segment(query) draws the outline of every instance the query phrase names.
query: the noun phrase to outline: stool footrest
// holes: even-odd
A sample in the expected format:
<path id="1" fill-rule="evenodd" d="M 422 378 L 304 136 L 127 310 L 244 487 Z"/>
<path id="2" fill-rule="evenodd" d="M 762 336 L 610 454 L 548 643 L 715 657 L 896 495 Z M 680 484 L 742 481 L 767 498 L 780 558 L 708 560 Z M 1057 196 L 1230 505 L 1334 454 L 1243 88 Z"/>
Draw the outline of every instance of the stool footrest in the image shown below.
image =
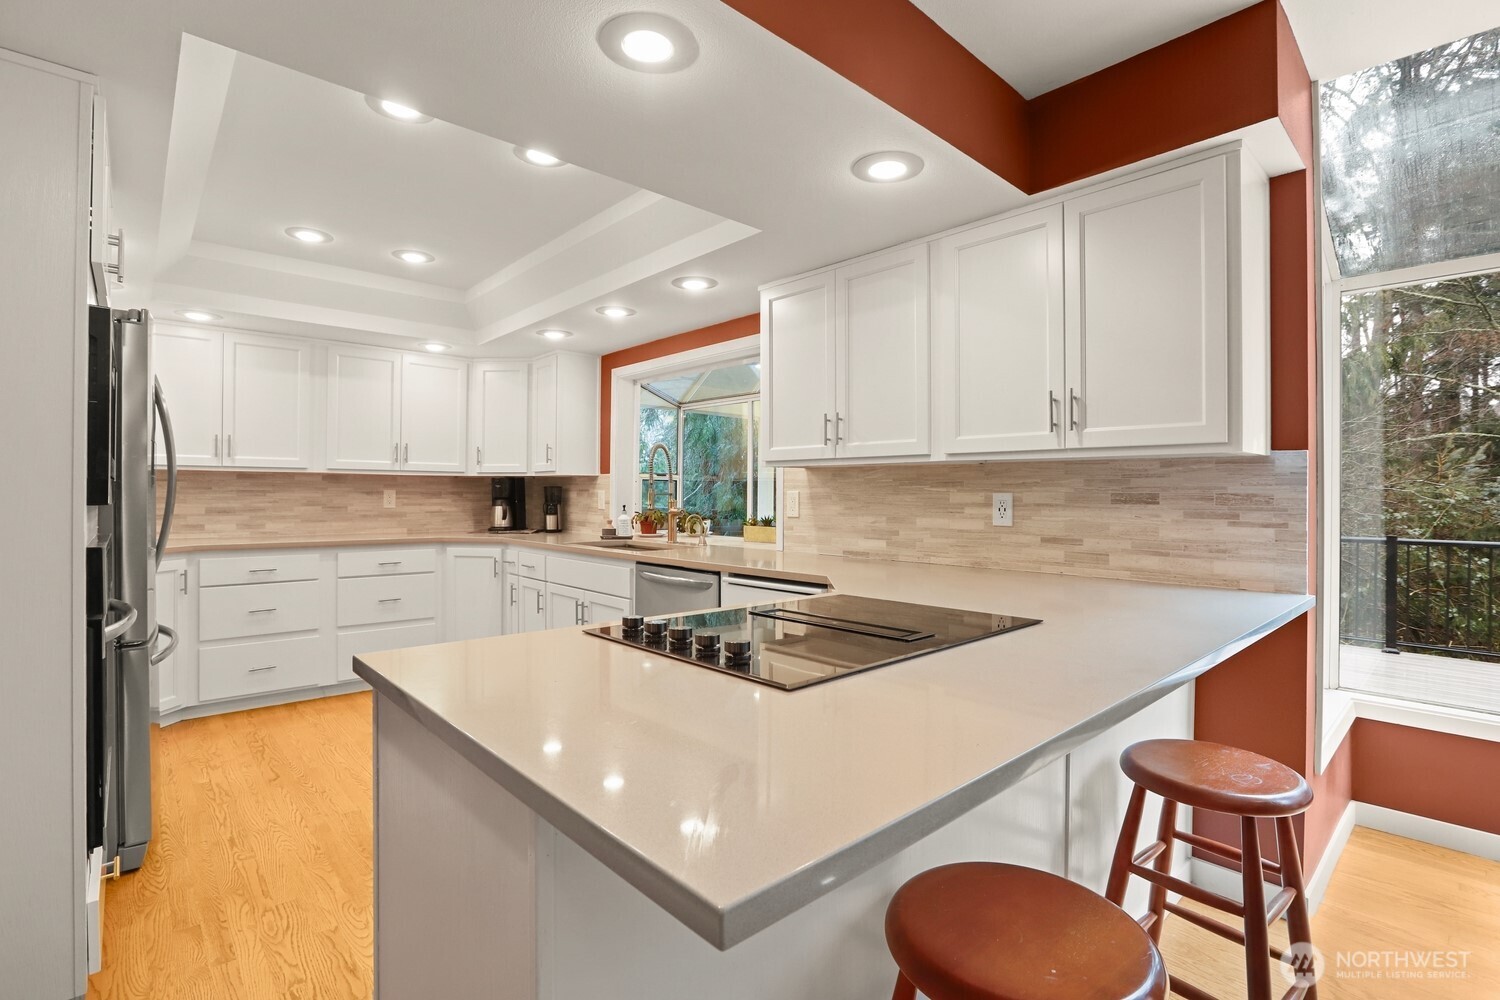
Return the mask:
<path id="1" fill-rule="evenodd" d="M 1224 858 L 1238 864 L 1243 863 L 1243 852 L 1239 849 L 1215 840 L 1187 831 L 1175 830 L 1174 834 L 1176 838 L 1198 849 Z M 1261 863 L 1263 871 L 1280 877 L 1282 870 L 1279 863 L 1262 858 Z"/>
<path id="2" fill-rule="evenodd" d="M 1284 887 L 1275 895 L 1268 906 L 1266 922 L 1268 926 L 1273 923 L 1285 913 L 1297 896 L 1296 890 L 1289 887 Z"/>
<path id="3" fill-rule="evenodd" d="M 1237 917 L 1243 918 L 1245 911 L 1242 905 L 1211 891 L 1184 881 L 1169 874 L 1136 864 L 1131 864 L 1129 868 L 1130 873 L 1160 887 Z"/>

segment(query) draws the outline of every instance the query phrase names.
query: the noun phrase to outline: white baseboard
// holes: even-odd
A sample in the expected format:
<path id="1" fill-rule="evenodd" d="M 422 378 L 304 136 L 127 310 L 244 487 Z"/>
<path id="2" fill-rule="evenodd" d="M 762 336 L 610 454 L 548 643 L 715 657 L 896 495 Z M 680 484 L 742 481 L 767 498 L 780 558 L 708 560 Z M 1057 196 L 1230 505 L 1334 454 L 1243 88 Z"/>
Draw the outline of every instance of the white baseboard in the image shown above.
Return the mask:
<path id="1" fill-rule="evenodd" d="M 1357 810 L 1357 825 L 1493 860 L 1500 861 L 1500 835 L 1361 802 L 1353 804 Z"/>
<path id="2" fill-rule="evenodd" d="M 1358 821 L 1359 804 L 1350 801 L 1338 821 L 1327 845 L 1314 869 L 1304 873 L 1306 883 L 1309 914 L 1315 913 L 1331 881 L 1338 863 Z"/>

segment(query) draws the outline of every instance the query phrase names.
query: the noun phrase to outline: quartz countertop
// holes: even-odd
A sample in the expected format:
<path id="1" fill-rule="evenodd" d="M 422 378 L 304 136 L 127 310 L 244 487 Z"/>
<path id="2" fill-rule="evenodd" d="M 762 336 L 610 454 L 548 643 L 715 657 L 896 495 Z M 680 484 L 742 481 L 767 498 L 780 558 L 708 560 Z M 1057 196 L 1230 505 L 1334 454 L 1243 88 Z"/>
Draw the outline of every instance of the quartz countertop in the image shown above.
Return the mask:
<path id="1" fill-rule="evenodd" d="M 671 553 L 680 564 L 830 582 L 843 593 L 1039 618 L 1041 625 L 799 690 L 782 691 L 603 640 L 570 628 L 359 655 L 356 673 L 538 814 L 716 947 L 728 948 L 849 880 L 1199 675 L 1314 606 L 1311 596 L 1179 587 L 920 564 L 866 561 L 720 546 Z M 506 535 L 497 541 L 573 551 L 576 539 Z M 668 556 L 584 548 L 579 553 L 659 562 Z M 395 544 L 477 539 L 392 539 Z"/>

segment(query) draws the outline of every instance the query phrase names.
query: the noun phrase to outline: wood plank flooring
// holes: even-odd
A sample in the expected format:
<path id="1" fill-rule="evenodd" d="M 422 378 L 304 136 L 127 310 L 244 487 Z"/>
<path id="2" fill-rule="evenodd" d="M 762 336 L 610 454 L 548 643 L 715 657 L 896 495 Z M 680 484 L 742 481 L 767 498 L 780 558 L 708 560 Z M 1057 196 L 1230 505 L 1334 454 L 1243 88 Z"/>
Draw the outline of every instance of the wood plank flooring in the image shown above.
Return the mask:
<path id="1" fill-rule="evenodd" d="M 143 868 L 107 885 L 103 968 L 90 982 L 90 1000 L 358 1000 L 372 996 L 371 696 L 356 694 L 183 722 L 152 732 L 156 835 Z M 1353 978 L 1334 969 L 1319 987 L 1322 1000 L 1490 1000 L 1500 996 L 1500 864 L 1365 829 L 1356 830 L 1314 924 L 1315 941 L 1332 963 L 1338 952 L 1458 950 L 1470 952 L 1465 979 Z M 1234 946 L 1169 917 L 1163 944 L 1170 970 L 1227 1000 L 1244 996 L 1243 969 Z"/>

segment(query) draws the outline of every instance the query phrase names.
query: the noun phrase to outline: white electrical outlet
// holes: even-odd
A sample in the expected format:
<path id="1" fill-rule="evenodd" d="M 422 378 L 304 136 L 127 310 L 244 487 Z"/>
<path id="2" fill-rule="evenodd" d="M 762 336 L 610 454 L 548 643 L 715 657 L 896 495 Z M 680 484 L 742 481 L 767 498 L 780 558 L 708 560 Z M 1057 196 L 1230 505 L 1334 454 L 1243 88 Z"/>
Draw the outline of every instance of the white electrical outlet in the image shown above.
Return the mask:
<path id="1" fill-rule="evenodd" d="M 387 509 L 394 509 L 396 506 L 396 491 L 387 489 L 383 491 L 383 507 Z"/>
<path id="2" fill-rule="evenodd" d="M 598 510 L 606 510 L 606 492 L 603 490 L 596 490 L 596 504 Z"/>
<path id="3" fill-rule="evenodd" d="M 1008 527 L 1013 525 L 1014 506 L 1012 493 L 992 493 L 992 525 Z"/>
<path id="4" fill-rule="evenodd" d="M 795 518 L 800 517 L 800 490 L 790 490 L 786 492 L 785 498 L 786 516 L 790 518 Z"/>

